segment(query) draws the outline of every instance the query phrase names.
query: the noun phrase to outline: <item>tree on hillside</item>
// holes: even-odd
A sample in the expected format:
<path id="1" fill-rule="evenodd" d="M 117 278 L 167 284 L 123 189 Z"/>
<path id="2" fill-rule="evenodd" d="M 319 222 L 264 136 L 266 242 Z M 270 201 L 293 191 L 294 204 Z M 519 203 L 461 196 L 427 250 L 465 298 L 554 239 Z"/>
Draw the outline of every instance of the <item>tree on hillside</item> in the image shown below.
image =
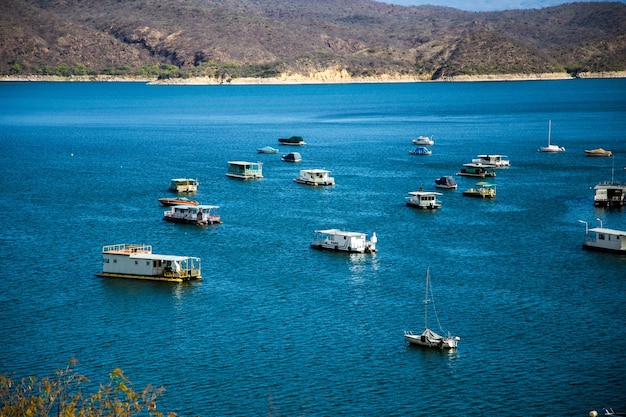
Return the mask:
<path id="1" fill-rule="evenodd" d="M 176 413 L 163 413 L 157 410 L 156 400 L 163 392 L 164 388 L 155 388 L 149 385 L 141 391 L 135 391 L 129 380 L 119 368 L 115 368 L 109 375 L 110 381 L 106 384 L 101 384 L 95 393 L 90 395 L 83 392 L 83 385 L 90 380 L 77 373 L 73 368 L 77 361 L 71 358 L 66 367 L 56 371 L 54 377 L 46 377 L 42 379 L 32 376 L 16 382 L 5 374 L 0 375 L 0 415 L 4 417 L 98 417 L 102 416 L 123 417 L 129 417 L 141 414 L 158 417 L 174 417 Z"/>

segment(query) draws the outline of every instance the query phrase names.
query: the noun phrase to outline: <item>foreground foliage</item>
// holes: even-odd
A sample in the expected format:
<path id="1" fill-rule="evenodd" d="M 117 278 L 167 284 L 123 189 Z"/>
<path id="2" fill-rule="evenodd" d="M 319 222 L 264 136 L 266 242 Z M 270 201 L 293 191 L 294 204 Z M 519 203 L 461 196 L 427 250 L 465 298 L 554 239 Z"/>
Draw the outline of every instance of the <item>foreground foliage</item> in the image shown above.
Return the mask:
<path id="1" fill-rule="evenodd" d="M 77 361 L 71 358 L 66 367 L 56 371 L 54 377 L 46 377 L 42 379 L 32 376 L 16 382 L 5 374 L 0 375 L 0 417 L 46 417 L 50 416 L 69 417 L 96 417 L 103 416 L 126 417 L 138 415 L 146 415 L 158 417 L 168 416 L 173 417 L 175 413 L 164 413 L 157 410 L 156 400 L 163 392 L 164 388 L 155 388 L 149 385 L 140 391 L 135 391 L 129 380 L 119 368 L 115 368 L 109 375 L 110 381 L 106 384 L 100 384 L 95 393 L 90 395 L 84 392 L 83 388 L 89 381 L 86 377 L 77 373 L 73 368 Z"/>

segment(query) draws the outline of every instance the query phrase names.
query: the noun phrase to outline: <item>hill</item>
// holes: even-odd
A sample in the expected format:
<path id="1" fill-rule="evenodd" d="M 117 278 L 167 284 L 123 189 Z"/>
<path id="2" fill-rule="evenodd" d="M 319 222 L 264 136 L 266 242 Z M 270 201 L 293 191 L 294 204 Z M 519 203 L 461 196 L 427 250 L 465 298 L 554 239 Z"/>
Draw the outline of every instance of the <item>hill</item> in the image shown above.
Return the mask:
<path id="1" fill-rule="evenodd" d="M 626 4 L 600 2 L 572 3 L 550 8 L 496 12 L 466 12 L 450 8 L 429 6 L 405 7 L 365 0 L 15 0 L 0 3 L 0 75 L 79 75 L 102 74 L 145 77 L 212 77 L 222 80 L 245 77 L 263 78 L 289 74 L 313 74 L 331 71 L 362 78 L 389 76 L 428 79 L 479 75 L 601 72 L 626 70 Z"/>

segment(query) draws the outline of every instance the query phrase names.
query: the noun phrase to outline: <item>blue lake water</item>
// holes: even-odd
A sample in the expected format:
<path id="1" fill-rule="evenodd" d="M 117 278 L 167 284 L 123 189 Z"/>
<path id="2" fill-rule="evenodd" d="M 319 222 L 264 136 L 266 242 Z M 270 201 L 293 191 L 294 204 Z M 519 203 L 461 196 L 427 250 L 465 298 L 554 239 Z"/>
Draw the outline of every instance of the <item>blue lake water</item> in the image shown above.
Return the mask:
<path id="1" fill-rule="evenodd" d="M 184 416 L 313 415 L 586 416 L 589 410 L 607 406 L 626 410 L 626 257 L 582 251 L 585 227 L 581 222 L 626 230 L 626 211 L 593 208 L 593 185 L 604 180 L 626 180 L 626 79 L 513 82 L 271 86 L 153 86 L 131 83 L 0 83 L 0 271 L 0 371 L 14 376 L 49 375 L 75 357 L 78 371 L 97 382 L 105 382 L 112 368 L 121 367 L 136 386 L 165 386 L 158 408 Z M 202 257 L 204 280 L 184 285 L 100 278 L 102 246 L 116 243 L 148 243 L 159 253 Z M 479 153 L 508 154 L 512 167 L 497 172 L 495 202 L 461 196 L 477 180 L 458 176 L 459 189 L 441 195 L 443 209 L 426 213 L 405 206 L 408 191 L 433 190 L 434 178 L 454 174 Z M 164 222 L 157 199 L 166 195 L 170 178 L 191 176 L 201 181 L 197 200 L 221 206 L 223 225 L 201 228 Z M 422 330 L 424 279 L 428 267 L 442 327 L 461 337 L 458 351 L 450 353 L 417 349 L 404 342 L 403 329 Z M 378 254 L 350 255 L 310 250 L 314 229 L 334 228 L 378 234 Z M 329 189 L 306 188 L 291 181 L 302 168 L 330 169 L 338 185 Z M 228 160 L 263 161 L 264 180 L 248 182 L 226 178 Z M 308 144 L 298 149 L 281 146 L 279 155 L 257 155 L 257 147 L 278 146 L 277 137 L 302 135 Z M 432 156 L 410 156 L 411 140 L 420 135 L 433 135 Z M 562 155 L 537 152 L 547 141 L 549 119 L 552 123 L 552 142 L 566 148 Z M 610 148 L 614 158 L 588 158 L 583 149 Z M 299 165 L 282 162 L 280 155 L 299 150 L 304 159 Z"/>

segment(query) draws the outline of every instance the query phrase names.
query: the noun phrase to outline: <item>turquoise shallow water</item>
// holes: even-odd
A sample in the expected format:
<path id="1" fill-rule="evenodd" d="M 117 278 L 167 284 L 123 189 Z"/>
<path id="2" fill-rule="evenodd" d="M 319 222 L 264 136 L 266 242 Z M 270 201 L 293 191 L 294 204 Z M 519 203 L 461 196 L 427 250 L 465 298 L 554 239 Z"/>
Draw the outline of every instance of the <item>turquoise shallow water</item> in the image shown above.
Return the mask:
<path id="1" fill-rule="evenodd" d="M 16 375 L 48 375 L 74 357 L 79 360 L 78 370 L 94 381 L 104 381 L 113 367 L 121 367 L 136 385 L 162 385 L 167 389 L 158 406 L 183 416 L 294 415 L 461 415 L 513 416 L 584 415 L 605 405 L 626 410 L 626 257 L 583 252 L 584 227 L 578 220 L 625 230 L 625 211 L 593 208 L 593 185 L 609 179 L 626 180 L 626 79 L 523 82 L 272 86 L 152 86 L 124 83 L 0 83 L 0 161 L 2 168 L 0 211 L 0 306 L 0 370 Z M 204 280 L 182 285 L 95 278 L 101 267 L 101 246 L 123 242 L 152 244 L 156 252 L 202 257 Z M 406 192 L 432 188 L 435 177 L 453 174 L 478 153 L 508 154 L 513 167 L 498 171 L 496 201 L 480 201 L 460 196 L 475 180 L 458 177 L 459 190 L 443 193 L 443 208 L 435 213 L 413 210 L 403 204 Z M 221 205 L 222 225 L 204 229 L 164 222 L 157 198 L 166 196 L 170 177 L 198 177 L 200 202 Z M 440 320 L 446 329 L 461 336 L 459 349 L 451 354 L 410 348 L 402 336 L 403 329 L 421 329 L 424 275 L 429 266 Z M 377 234 L 379 251 L 375 256 L 328 253 L 308 249 L 315 229 L 334 227 Z M 256 155 L 256 147 L 279 146 L 276 138 L 296 134 L 305 137 L 301 164 L 282 163 L 279 156 L 295 149 L 281 146 L 279 155 Z M 244 182 L 226 178 L 227 160 L 264 161 L 264 180 Z M 330 189 L 308 189 L 291 181 L 304 168 L 330 168 L 338 184 Z M 433 155 L 425 157 L 407 155 L 417 135 L 434 135 Z M 564 154 L 548 155 L 536 151 L 547 142 L 548 120 L 552 120 L 552 142 L 567 148 Z M 613 159 L 584 157 L 584 149 L 600 147 L 614 151 Z"/>

